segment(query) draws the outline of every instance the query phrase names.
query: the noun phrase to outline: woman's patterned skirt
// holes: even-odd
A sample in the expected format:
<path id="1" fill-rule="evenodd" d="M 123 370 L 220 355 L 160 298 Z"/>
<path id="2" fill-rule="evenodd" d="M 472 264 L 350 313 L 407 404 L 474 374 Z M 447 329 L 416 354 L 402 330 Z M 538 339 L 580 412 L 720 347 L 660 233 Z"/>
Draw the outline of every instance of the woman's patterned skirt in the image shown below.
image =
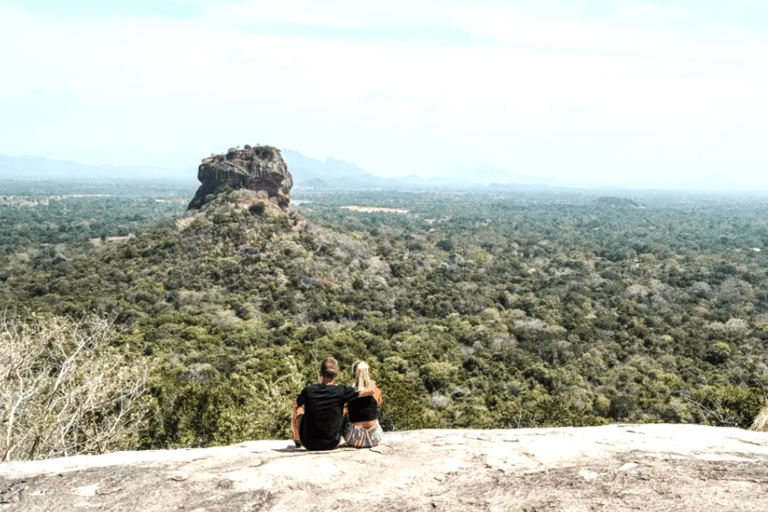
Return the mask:
<path id="1" fill-rule="evenodd" d="M 383 431 L 378 420 L 372 427 L 365 428 L 354 423 L 348 422 L 344 427 L 343 436 L 348 446 L 359 448 L 365 448 L 377 446 L 383 437 Z"/>

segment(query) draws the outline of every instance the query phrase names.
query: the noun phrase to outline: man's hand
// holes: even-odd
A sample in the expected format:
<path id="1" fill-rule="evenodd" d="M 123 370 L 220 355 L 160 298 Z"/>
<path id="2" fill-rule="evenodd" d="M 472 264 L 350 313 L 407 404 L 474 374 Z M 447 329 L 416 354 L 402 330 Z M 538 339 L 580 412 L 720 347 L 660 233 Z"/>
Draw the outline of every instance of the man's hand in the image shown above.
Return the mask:
<path id="1" fill-rule="evenodd" d="M 368 396 L 373 396 L 378 388 L 376 386 L 375 381 L 371 381 L 371 385 L 369 387 L 363 388 L 359 390 L 359 396 L 363 397 Z"/>

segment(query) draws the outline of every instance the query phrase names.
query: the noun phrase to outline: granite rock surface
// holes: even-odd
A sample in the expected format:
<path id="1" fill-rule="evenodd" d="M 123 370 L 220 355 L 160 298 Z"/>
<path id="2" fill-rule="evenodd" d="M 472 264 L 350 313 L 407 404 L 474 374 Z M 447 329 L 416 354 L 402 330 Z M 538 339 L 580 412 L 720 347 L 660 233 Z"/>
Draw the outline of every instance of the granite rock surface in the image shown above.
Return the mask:
<path id="1" fill-rule="evenodd" d="M 49 460 L 0 464 L 0 511 L 47 511 L 92 510 L 115 511 L 323 511 L 327 510 L 436 511 L 442 510 L 533 511 L 765 511 L 768 492 L 768 434 L 737 429 L 687 425 L 654 424 L 552 429 L 483 430 L 425 430 L 386 433 L 380 446 L 370 449 L 340 448 L 330 452 L 308 452 L 287 441 L 254 441 L 226 447 L 118 453 Z"/>

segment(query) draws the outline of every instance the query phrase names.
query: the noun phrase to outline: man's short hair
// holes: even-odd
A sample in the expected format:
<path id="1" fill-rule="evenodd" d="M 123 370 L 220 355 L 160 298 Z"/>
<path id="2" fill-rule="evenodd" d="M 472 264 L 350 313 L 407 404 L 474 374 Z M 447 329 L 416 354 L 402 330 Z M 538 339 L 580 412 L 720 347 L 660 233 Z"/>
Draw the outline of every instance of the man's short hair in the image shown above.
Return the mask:
<path id="1" fill-rule="evenodd" d="M 334 358 L 330 357 L 323 361 L 320 368 L 320 373 L 322 377 L 333 380 L 338 375 L 339 369 L 338 362 Z"/>

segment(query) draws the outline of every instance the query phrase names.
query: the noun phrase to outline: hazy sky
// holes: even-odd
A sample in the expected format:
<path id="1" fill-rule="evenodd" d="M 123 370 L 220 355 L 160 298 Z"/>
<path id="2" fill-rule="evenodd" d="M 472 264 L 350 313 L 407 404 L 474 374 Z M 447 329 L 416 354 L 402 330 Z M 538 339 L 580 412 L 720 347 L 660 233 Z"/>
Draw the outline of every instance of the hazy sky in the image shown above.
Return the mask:
<path id="1" fill-rule="evenodd" d="M 667 0 L 657 2 L 570 0 L 503 1 L 391 0 L 384 2 L 296 0 L 244 1 L 180 0 L 0 0 L 0 155 L 29 154 L 94 163 L 194 166 L 205 156 L 237 145 L 262 143 L 293 149 L 320 160 L 332 155 L 383 176 L 434 175 L 487 163 L 520 174 L 566 178 L 586 175 L 608 180 L 636 177 L 675 180 L 719 172 L 743 180 L 768 174 L 768 0 Z"/>

